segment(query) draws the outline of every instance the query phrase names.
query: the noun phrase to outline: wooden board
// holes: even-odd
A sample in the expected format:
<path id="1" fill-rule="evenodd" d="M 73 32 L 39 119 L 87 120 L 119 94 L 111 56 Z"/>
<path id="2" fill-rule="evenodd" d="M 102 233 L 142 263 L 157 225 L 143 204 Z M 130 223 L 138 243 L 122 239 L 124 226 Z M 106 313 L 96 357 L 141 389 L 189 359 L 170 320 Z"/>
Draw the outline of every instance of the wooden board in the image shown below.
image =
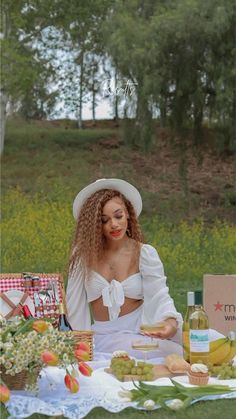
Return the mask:
<path id="1" fill-rule="evenodd" d="M 150 381 L 153 381 L 162 377 L 173 377 L 179 375 L 183 375 L 184 373 L 175 374 L 171 373 L 169 369 L 165 365 L 161 364 L 157 364 L 153 366 L 153 374 L 154 372 L 153 380 Z M 124 377 L 123 381 L 132 381 L 134 380 L 141 381 L 141 377 L 137 375 L 124 375 Z M 104 371 L 110 374 L 113 374 L 111 368 L 105 368 Z"/>

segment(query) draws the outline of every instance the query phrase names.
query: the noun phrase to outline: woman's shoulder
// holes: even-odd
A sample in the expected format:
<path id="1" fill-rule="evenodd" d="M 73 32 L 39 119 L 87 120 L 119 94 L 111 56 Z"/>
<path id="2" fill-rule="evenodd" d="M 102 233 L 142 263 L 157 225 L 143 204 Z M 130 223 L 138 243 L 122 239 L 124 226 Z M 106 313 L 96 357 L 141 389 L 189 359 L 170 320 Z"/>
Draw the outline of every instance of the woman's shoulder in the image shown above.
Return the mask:
<path id="1" fill-rule="evenodd" d="M 155 247 L 149 244 L 145 243 L 140 243 L 140 249 L 141 253 L 145 254 L 156 255 L 157 253 L 157 251 Z"/>
<path id="2" fill-rule="evenodd" d="M 140 252 L 140 265 L 146 265 L 153 266 L 160 263 L 160 258 L 157 251 L 155 247 L 149 244 L 145 244 L 141 243 Z"/>

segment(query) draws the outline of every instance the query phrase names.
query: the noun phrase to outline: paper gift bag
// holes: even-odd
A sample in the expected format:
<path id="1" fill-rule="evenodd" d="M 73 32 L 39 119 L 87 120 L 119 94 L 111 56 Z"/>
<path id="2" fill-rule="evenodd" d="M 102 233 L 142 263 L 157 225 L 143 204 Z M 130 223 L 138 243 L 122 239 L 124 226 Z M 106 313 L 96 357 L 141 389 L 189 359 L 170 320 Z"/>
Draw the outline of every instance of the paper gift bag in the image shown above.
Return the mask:
<path id="1" fill-rule="evenodd" d="M 214 329 L 220 332 L 226 336 L 230 330 L 236 332 L 236 275 L 210 274 L 205 274 L 203 277 L 203 292 L 204 308 L 209 318 L 209 322 L 210 328 Z"/>

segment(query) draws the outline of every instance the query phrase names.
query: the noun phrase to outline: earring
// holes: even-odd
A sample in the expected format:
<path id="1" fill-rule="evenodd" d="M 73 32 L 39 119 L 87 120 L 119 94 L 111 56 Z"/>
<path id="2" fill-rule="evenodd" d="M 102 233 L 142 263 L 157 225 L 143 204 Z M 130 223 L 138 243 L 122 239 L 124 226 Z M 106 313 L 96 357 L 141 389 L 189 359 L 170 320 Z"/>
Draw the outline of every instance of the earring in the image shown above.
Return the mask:
<path id="1" fill-rule="evenodd" d="M 129 238 L 130 236 L 131 238 L 131 233 L 130 228 L 127 228 L 126 232 Z"/>

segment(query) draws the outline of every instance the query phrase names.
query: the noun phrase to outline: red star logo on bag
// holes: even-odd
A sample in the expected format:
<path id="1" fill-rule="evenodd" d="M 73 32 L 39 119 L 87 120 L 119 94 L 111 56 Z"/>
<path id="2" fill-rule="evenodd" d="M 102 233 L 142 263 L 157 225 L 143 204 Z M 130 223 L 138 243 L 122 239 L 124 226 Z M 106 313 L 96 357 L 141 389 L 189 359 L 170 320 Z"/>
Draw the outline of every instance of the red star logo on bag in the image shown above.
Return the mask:
<path id="1" fill-rule="evenodd" d="M 217 310 L 222 311 L 223 304 L 220 304 L 220 302 L 218 300 L 216 304 L 214 304 L 215 308 L 215 311 L 219 311 Z"/>

